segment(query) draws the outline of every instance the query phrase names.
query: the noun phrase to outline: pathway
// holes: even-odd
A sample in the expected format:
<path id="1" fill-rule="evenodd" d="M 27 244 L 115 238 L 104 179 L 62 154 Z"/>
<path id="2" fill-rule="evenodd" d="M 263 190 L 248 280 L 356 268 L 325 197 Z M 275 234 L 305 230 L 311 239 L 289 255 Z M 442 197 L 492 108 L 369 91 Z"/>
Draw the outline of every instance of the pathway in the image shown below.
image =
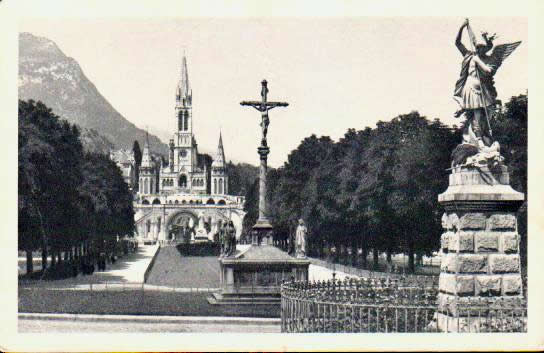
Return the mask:
<path id="1" fill-rule="evenodd" d="M 18 331 L 25 333 L 89 333 L 110 333 L 114 332 L 121 333 L 152 332 L 162 333 L 167 332 L 185 332 L 214 333 L 226 332 L 249 333 L 280 333 L 280 319 L 260 318 L 199 317 L 145 316 L 115 315 L 84 315 L 62 314 L 19 314 Z"/>
<path id="2" fill-rule="evenodd" d="M 91 275 L 86 275 L 80 274 L 76 277 L 59 280 L 45 281 L 30 280 L 26 281 L 20 281 L 20 285 L 27 286 L 54 287 L 66 287 L 102 283 L 110 283 L 114 282 L 119 283 L 143 283 L 145 272 L 151 261 L 159 245 L 152 246 L 139 246 L 135 253 L 131 253 L 120 258 L 113 264 L 108 264 L 106 271 L 96 271 Z"/>

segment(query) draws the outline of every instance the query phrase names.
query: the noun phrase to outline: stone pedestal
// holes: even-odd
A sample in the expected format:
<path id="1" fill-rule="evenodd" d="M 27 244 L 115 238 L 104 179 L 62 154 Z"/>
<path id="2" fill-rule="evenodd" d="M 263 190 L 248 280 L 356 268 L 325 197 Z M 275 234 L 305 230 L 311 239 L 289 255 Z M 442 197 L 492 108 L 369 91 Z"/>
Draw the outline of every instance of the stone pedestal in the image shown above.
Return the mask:
<path id="1" fill-rule="evenodd" d="M 271 245 L 256 245 L 252 244 L 248 246 L 238 246 L 244 250 L 237 250 L 234 256 L 220 259 L 221 290 L 208 298 L 209 304 L 233 304 L 238 305 L 251 304 L 279 304 L 281 300 L 280 289 L 283 281 L 297 280 L 302 281 L 308 280 L 308 272 L 310 261 L 306 259 L 295 259 L 279 249 Z"/>
<path id="2" fill-rule="evenodd" d="M 479 169 L 455 168 L 449 177 L 449 188 L 438 196 L 438 200 L 445 208 L 445 213 L 442 219 L 444 230 L 441 239 L 442 261 L 439 281 L 438 326 L 442 331 L 459 331 L 461 326 L 468 327 L 477 326 L 477 318 L 464 316 L 463 312 L 456 309 L 473 305 L 480 305 L 482 298 L 486 298 L 492 302 L 496 299 L 507 304 L 509 300 L 518 300 L 522 295 L 522 282 L 520 270 L 519 239 L 516 213 L 524 200 L 524 194 L 510 188 L 508 172 L 504 165 L 492 170 L 485 167 Z"/>

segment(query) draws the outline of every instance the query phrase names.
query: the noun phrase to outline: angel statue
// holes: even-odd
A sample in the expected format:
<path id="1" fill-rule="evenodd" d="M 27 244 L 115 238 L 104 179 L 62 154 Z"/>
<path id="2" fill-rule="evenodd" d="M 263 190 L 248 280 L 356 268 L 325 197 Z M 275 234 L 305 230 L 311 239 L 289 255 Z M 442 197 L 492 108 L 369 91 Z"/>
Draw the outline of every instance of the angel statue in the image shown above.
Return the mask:
<path id="1" fill-rule="evenodd" d="M 481 34 L 483 40 L 475 38 L 467 18 L 459 30 L 456 40 L 456 45 L 463 56 L 460 77 L 456 83 L 454 94 L 454 98 L 462 108 L 456 113 L 455 118 L 464 114 L 468 120 L 463 135 L 463 143 L 456 148 L 453 153 L 453 165 L 462 165 L 467 163 L 467 159 L 477 154 L 483 153 L 480 159 L 486 160 L 493 159 L 497 162 L 500 158 L 498 142 L 492 142 L 492 131 L 489 122 L 490 117 L 494 112 L 497 94 L 493 78 L 498 69 L 506 58 L 520 45 L 521 41 L 512 43 L 493 46 L 493 41 L 496 37 L 495 33 L 490 36 L 485 32 Z M 462 36 L 465 26 L 469 35 L 472 51 L 466 49 L 462 42 Z M 468 162 L 475 162 L 475 157 Z M 486 54 L 493 49 L 490 55 Z"/>

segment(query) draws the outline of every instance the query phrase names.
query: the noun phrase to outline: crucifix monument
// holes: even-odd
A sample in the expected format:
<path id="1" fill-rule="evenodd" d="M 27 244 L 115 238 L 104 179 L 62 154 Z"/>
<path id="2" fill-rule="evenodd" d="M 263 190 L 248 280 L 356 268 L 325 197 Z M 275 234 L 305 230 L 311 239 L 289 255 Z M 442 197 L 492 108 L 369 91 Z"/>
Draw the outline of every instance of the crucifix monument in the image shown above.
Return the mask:
<path id="1" fill-rule="evenodd" d="M 208 299 L 208 303 L 216 305 L 279 304 L 281 284 L 285 281 L 295 280 L 300 281 L 308 280 L 308 272 L 310 261 L 306 258 L 295 258 L 272 245 L 273 229 L 267 214 L 266 196 L 267 190 L 266 186 L 267 158 L 270 151 L 266 138 L 269 122 L 268 111 L 276 107 L 286 107 L 289 103 L 281 102 L 268 102 L 267 97 L 268 90 L 267 81 L 262 80 L 261 101 L 242 101 L 241 106 L 251 106 L 261 112 L 261 122 L 262 136 L 258 152 L 260 159 L 259 192 L 259 214 L 257 222 L 252 228 L 252 241 L 250 245 L 240 245 L 234 250 L 219 259 L 221 288 L 219 292 L 213 293 Z"/>
<path id="2" fill-rule="evenodd" d="M 268 102 L 267 97 L 268 89 L 266 79 L 261 82 L 262 87 L 261 92 L 262 101 L 243 101 L 239 104 L 243 106 L 250 106 L 261 112 L 261 121 L 260 125 L 262 129 L 262 135 L 261 144 L 258 148 L 258 153 L 260 157 L 259 190 L 259 210 L 257 223 L 253 226 L 252 244 L 256 244 L 262 242 L 266 244 L 271 244 L 272 240 L 272 226 L 267 216 L 266 194 L 267 192 L 266 184 L 267 172 L 267 157 L 270 151 L 267 142 L 267 133 L 270 120 L 269 121 L 268 111 L 276 107 L 285 107 L 289 104 L 285 102 Z"/>

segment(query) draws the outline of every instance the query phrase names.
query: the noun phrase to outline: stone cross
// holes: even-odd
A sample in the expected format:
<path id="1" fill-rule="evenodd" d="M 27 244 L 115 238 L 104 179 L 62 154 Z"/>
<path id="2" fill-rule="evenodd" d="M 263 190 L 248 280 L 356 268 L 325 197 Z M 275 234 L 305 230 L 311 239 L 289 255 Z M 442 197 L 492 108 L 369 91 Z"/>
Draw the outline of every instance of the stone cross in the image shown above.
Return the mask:
<path id="1" fill-rule="evenodd" d="M 270 150 L 267 144 L 266 136 L 269 123 L 268 111 L 276 107 L 285 107 L 289 104 L 285 102 L 267 102 L 267 95 L 268 91 L 267 84 L 267 80 L 261 82 L 262 86 L 261 93 L 262 101 L 243 101 L 239 104 L 243 106 L 250 106 L 261 112 L 261 121 L 262 135 L 261 144 L 258 148 L 258 153 L 260 157 L 259 194 L 259 217 L 252 229 L 256 231 L 252 243 L 257 245 L 259 242 L 259 238 L 265 239 L 265 243 L 271 242 L 271 238 L 272 226 L 267 217 L 266 192 L 267 154 L 268 156 Z"/>

